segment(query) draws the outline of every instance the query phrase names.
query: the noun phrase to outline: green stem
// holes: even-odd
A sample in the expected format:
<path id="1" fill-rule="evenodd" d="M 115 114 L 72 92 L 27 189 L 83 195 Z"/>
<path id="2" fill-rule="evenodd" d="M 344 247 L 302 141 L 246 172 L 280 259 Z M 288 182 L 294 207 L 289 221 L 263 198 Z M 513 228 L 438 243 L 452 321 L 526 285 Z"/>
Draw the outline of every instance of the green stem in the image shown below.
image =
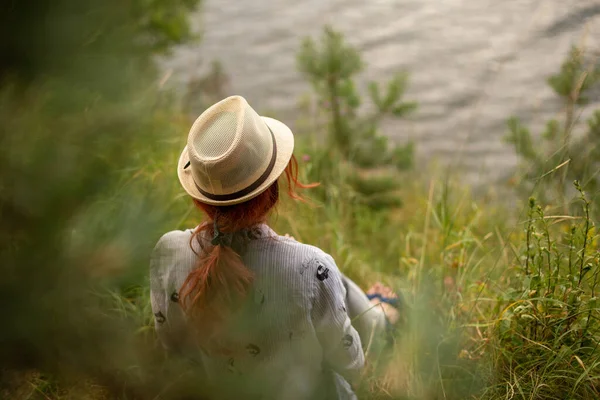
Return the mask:
<path id="1" fill-rule="evenodd" d="M 569 242 L 569 250 L 568 261 L 569 275 L 572 276 L 572 256 L 574 244 L 573 242 L 575 231 L 575 230 L 572 226 L 571 230 L 571 234 Z M 571 283 L 571 287 L 572 289 L 572 285 Z M 572 282 L 572 280 L 569 281 Z"/>
<path id="2" fill-rule="evenodd" d="M 590 221 L 589 212 L 589 204 L 585 198 L 583 198 L 585 204 L 584 208 L 586 217 L 586 221 L 584 233 L 584 239 L 582 251 L 580 267 L 580 271 L 578 283 L 578 287 L 580 287 L 582 282 L 583 274 L 583 270 L 585 262 L 585 257 L 587 244 L 587 240 L 589 232 L 589 225 Z"/>
<path id="3" fill-rule="evenodd" d="M 344 158 L 347 159 L 348 155 L 348 149 L 346 144 L 342 127 L 341 113 L 340 108 L 338 92 L 338 79 L 334 75 L 330 75 L 327 80 L 328 93 L 331 110 L 333 135 L 334 139 Z"/>
<path id="4" fill-rule="evenodd" d="M 540 217 L 542 221 L 544 229 L 544 233 L 546 237 L 547 241 L 547 246 L 548 246 L 547 250 L 548 268 L 548 290 L 552 293 L 555 291 L 552 287 L 552 274 L 551 251 L 551 242 L 550 235 L 547 223 L 544 219 L 544 214 L 540 207 Z"/>
<path id="5" fill-rule="evenodd" d="M 581 346 L 583 345 L 583 341 L 585 338 L 585 336 L 588 331 L 592 315 L 593 309 L 595 309 L 588 304 L 588 306 L 589 307 L 587 319 L 585 328 L 584 329 L 582 335 L 582 339 L 580 345 Z M 595 291 L 597 283 L 598 275 L 599 270 L 597 270 L 594 276 L 594 281 L 591 290 L 591 297 L 595 299 Z"/>
<path id="6" fill-rule="evenodd" d="M 580 267 L 580 274 L 578 284 L 580 288 L 583 276 L 583 268 L 585 264 L 585 256 L 587 244 L 587 240 L 589 232 L 589 225 L 590 221 L 589 212 L 589 203 L 585 197 L 583 192 L 584 191 L 580 190 L 581 196 L 584 203 L 584 207 L 586 219 L 584 234 L 584 241 L 582 251 Z M 588 330 L 592 312 L 592 308 L 589 306 L 588 316 L 585 327 L 582 333 L 580 344 L 580 348 L 583 347 L 584 340 Z"/>
<path id="7" fill-rule="evenodd" d="M 532 208 L 533 208 L 532 204 L 532 200 L 530 198 L 530 209 L 528 217 L 528 222 L 526 236 L 526 257 L 525 274 L 528 275 L 530 274 L 529 270 L 530 256 L 530 244 L 531 232 L 533 221 L 532 223 L 533 215 Z"/>

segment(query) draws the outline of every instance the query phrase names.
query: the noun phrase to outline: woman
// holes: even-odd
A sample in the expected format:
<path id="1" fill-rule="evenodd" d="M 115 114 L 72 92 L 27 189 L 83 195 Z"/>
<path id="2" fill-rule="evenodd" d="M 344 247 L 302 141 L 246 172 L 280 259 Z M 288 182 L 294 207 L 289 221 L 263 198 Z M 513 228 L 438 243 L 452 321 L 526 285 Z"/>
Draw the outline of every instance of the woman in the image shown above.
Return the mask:
<path id="1" fill-rule="evenodd" d="M 181 185 L 209 220 L 192 230 L 169 232 L 160 239 L 153 253 L 151 263 L 151 296 L 157 334 L 166 348 L 196 359 L 203 366 L 206 379 L 215 385 L 220 398 L 304 399 L 325 398 L 355 398 L 350 383 L 356 380 L 364 363 L 363 345 L 367 345 L 370 335 L 383 326 L 381 308 L 373 308 L 366 296 L 355 284 L 343 277 L 332 258 L 318 248 L 297 242 L 291 237 L 277 235 L 266 223 L 268 214 L 277 203 L 280 193 L 279 176 L 286 175 L 289 196 L 299 198 L 294 189 L 311 187 L 298 182 L 297 162 L 293 156 L 294 138 L 289 128 L 279 121 L 258 115 L 241 96 L 232 96 L 210 107 L 194 123 L 179 161 L 178 174 Z M 382 287 L 376 285 L 373 295 L 381 300 Z M 350 316 L 357 317 L 355 324 L 361 336 L 352 324 Z"/>

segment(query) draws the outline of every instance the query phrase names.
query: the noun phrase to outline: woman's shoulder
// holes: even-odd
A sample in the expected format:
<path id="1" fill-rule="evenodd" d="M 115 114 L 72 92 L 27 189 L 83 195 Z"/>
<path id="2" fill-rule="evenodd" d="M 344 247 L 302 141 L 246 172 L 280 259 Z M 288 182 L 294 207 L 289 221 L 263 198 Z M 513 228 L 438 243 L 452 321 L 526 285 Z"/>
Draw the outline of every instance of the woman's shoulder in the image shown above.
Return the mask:
<path id="1" fill-rule="evenodd" d="M 176 230 L 170 231 L 162 235 L 155 245 L 150 258 L 150 265 L 151 277 L 159 277 L 173 270 L 186 270 L 194 266 L 195 254 L 190 246 L 190 242 L 193 232 L 192 228 L 185 230 Z"/>
<path id="2" fill-rule="evenodd" d="M 184 245 L 189 246 L 189 242 L 191 237 L 193 233 L 193 229 L 187 229 L 185 230 L 176 230 L 170 231 L 162 235 L 156 244 L 154 249 L 157 250 L 163 249 L 178 248 Z"/>
<path id="3" fill-rule="evenodd" d="M 177 243 L 190 238 L 195 231 L 192 229 L 188 229 L 184 230 L 176 230 L 170 231 L 162 235 L 156 244 L 156 246 L 163 246 L 172 244 Z"/>
<path id="4" fill-rule="evenodd" d="M 290 274 L 300 280 L 299 276 L 308 277 L 314 277 L 317 279 L 309 279 L 304 282 L 310 282 L 311 287 L 315 287 L 315 285 L 323 290 L 324 286 L 319 284 L 327 280 L 327 287 L 333 283 L 330 282 L 341 282 L 342 274 L 333 257 L 328 253 L 322 249 L 316 246 L 299 242 L 292 238 L 279 236 L 278 240 L 280 243 L 282 261 L 281 265 L 286 265 L 291 269 L 299 273 L 299 275 Z M 334 284 L 335 290 L 341 289 Z M 284 245 L 287 249 L 282 249 Z"/>
<path id="5" fill-rule="evenodd" d="M 281 245 L 288 246 L 292 249 L 292 251 L 303 264 L 314 262 L 325 264 L 331 268 L 338 269 L 332 256 L 320 248 L 310 244 L 302 243 L 293 238 L 285 236 L 277 236 L 278 241 Z"/>

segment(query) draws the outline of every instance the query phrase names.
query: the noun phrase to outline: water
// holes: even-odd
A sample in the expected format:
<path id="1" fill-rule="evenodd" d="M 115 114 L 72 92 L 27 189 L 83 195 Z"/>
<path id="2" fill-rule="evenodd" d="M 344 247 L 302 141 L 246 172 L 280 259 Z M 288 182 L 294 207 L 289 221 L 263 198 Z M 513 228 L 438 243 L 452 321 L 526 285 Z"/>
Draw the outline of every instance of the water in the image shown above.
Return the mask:
<path id="1" fill-rule="evenodd" d="M 411 75 L 407 99 L 419 101 L 419 111 L 408 120 L 387 121 L 384 127 L 385 134 L 400 142 L 411 139 L 416 141 L 419 159 L 423 162 L 439 159 L 445 164 L 465 167 L 465 179 L 474 183 L 481 179 L 507 177 L 517 161 L 511 149 L 502 141 L 507 116 L 518 115 L 541 130 L 540 124 L 560 111 L 560 105 L 545 82 L 547 77 L 556 72 L 572 44 L 583 42 L 593 52 L 600 48 L 600 0 L 301 0 L 205 0 L 204 10 L 193 17 L 193 24 L 205 30 L 202 43 L 178 48 L 164 66 L 173 71 L 172 80 L 181 83 L 198 73 L 209 60 L 220 59 L 231 78 L 231 91 L 246 97 L 257 110 L 275 110 L 280 115 L 290 115 L 297 105 L 298 98 L 309 89 L 296 70 L 295 57 L 302 37 L 320 34 L 322 26 L 328 24 L 345 33 L 348 40 L 362 50 L 367 67 L 360 81 L 387 79 L 399 70 L 407 70 Z M 597 95 L 592 106 L 600 106 Z"/>

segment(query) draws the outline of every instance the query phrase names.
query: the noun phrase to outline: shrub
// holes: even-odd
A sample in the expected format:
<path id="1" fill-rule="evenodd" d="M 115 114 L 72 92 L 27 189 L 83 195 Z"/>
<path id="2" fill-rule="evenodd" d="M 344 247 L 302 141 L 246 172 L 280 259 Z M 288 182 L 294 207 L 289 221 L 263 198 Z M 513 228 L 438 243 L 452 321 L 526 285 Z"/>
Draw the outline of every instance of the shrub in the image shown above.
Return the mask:
<path id="1" fill-rule="evenodd" d="M 561 100 L 563 108 L 561 119 L 551 119 L 546 124 L 546 128 L 539 138 L 534 138 L 528 128 L 517 118 L 513 117 L 508 120 L 509 133 L 506 137 L 507 142 L 513 145 L 516 152 L 528 171 L 519 181 L 523 193 L 532 193 L 546 203 L 553 201 L 564 213 L 569 213 L 568 204 L 572 193 L 569 182 L 576 179 L 580 181 L 583 188 L 593 194 L 591 200 L 596 204 L 595 210 L 600 210 L 600 197 L 596 196 L 600 187 L 598 173 L 600 154 L 600 110 L 595 111 L 587 123 L 587 129 L 577 123 L 584 106 L 589 103 L 589 95 L 597 88 L 600 81 L 600 67 L 593 61 L 587 62 L 583 49 L 574 47 L 558 73 L 548 78 L 548 83 L 555 93 Z"/>
<path id="2" fill-rule="evenodd" d="M 325 182 L 344 182 L 344 190 L 351 190 L 355 193 L 354 200 L 377 209 L 400 205 L 397 190 L 400 185 L 394 175 L 395 171 L 388 173 L 388 178 L 378 177 L 379 183 L 386 180 L 377 193 L 361 190 L 367 187 L 373 188 L 360 171 L 385 168 L 404 171 L 413 165 L 413 143 L 390 148 L 387 137 L 380 135 L 379 126 L 383 118 L 390 116 L 401 118 L 416 110 L 416 103 L 403 101 L 408 79 L 405 73 L 396 74 L 383 89 L 377 82 L 370 82 L 367 88 L 375 110 L 365 115 L 359 112 L 361 106 L 364 101 L 356 88 L 355 77 L 365 66 L 360 54 L 355 48 L 345 42 L 343 35 L 326 26 L 319 44 L 311 38 L 305 38 L 298 54 L 298 67 L 311 84 L 317 100 L 317 105 L 326 117 L 328 125 L 326 130 L 325 147 L 313 151 L 313 179 Z"/>
<path id="3" fill-rule="evenodd" d="M 574 182 L 576 189 L 580 194 L 580 204 L 583 210 L 583 217 L 549 216 L 534 198 L 530 199 L 528 216 L 525 225 L 523 242 L 519 248 L 510 287 L 498 305 L 501 309 L 497 320 L 495 338 L 490 349 L 495 355 L 495 369 L 497 374 L 497 385 L 490 398 L 506 397 L 510 391 L 518 391 L 523 398 L 552 398 L 589 399 L 597 397 L 600 371 L 600 354 L 598 350 L 600 329 L 598 293 L 600 280 L 600 254 L 597 248 L 597 233 L 591 217 L 590 203 L 578 182 Z"/>

